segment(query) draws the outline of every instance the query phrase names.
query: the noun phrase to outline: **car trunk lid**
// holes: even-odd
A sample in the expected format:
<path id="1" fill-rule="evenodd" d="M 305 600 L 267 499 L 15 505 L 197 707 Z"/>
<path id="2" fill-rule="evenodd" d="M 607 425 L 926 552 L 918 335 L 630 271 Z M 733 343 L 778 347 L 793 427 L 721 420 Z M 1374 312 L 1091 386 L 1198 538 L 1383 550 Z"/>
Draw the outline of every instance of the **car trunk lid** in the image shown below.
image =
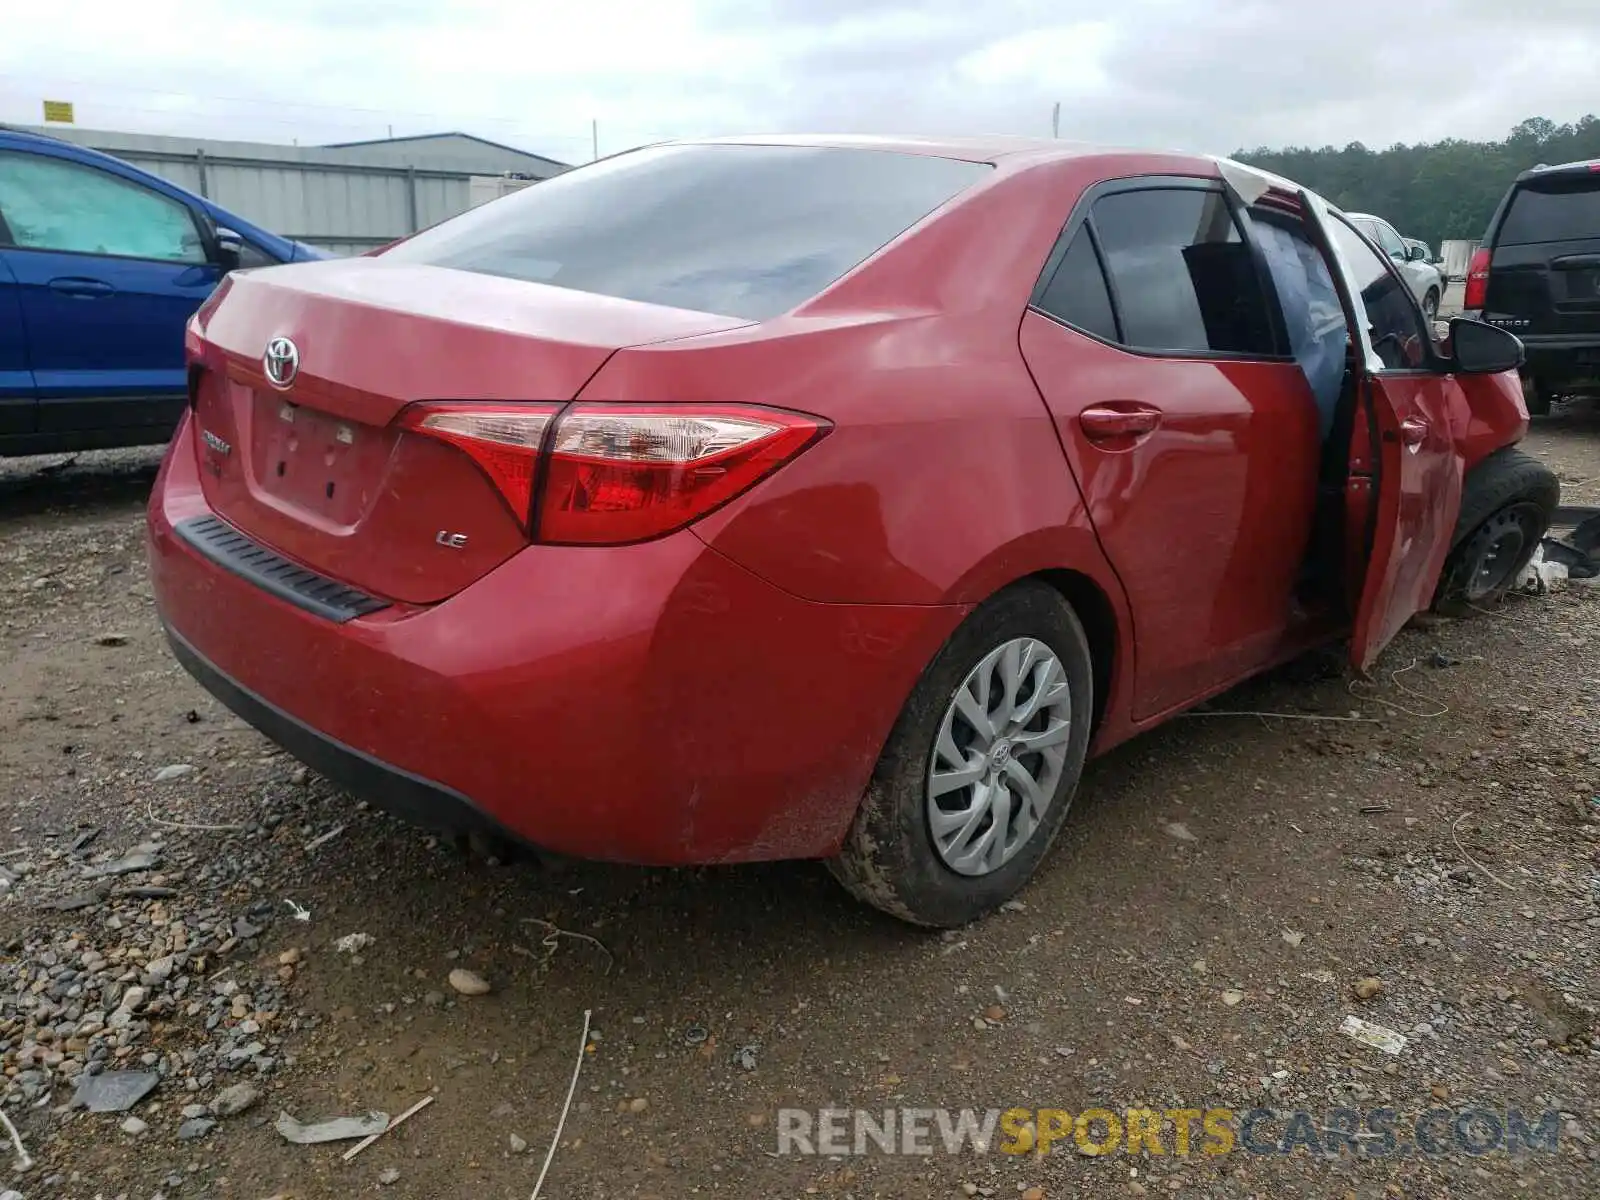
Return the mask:
<path id="1" fill-rule="evenodd" d="M 204 491 L 215 512 L 250 538 L 311 569 L 388 599 L 430 604 L 456 593 L 527 544 L 526 521 L 470 458 L 448 444 L 403 430 L 398 416 L 418 401 L 483 401 L 550 411 L 573 398 L 609 355 L 618 348 L 728 329 L 746 321 L 435 267 L 385 264 L 381 258 L 342 260 L 258 271 L 231 277 L 227 296 L 207 315 L 193 385 Z M 274 343 L 279 380 L 268 377 L 268 346 Z"/>

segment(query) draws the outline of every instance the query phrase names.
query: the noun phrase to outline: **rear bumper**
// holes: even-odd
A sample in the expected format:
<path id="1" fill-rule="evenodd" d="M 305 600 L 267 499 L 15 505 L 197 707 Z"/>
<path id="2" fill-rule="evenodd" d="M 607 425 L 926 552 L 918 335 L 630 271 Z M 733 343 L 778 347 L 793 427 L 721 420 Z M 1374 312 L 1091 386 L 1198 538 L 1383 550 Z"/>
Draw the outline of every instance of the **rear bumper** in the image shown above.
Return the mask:
<path id="1" fill-rule="evenodd" d="M 1600 335 L 1585 336 L 1540 337 L 1532 336 L 1523 338 L 1526 354 L 1526 369 L 1543 388 L 1600 391 Z"/>
<path id="2" fill-rule="evenodd" d="M 326 736 L 228 677 L 171 628 L 164 629 L 175 658 L 193 678 L 228 708 L 302 762 L 356 795 L 383 797 L 383 808 L 418 824 L 464 832 L 482 829 L 502 832 L 504 828 L 477 809 L 469 799 L 441 785 L 402 770 Z"/>
<path id="3" fill-rule="evenodd" d="M 448 600 L 428 607 L 397 604 L 340 623 L 297 606 L 204 556 L 173 527 L 210 512 L 198 477 L 192 425 L 184 422 L 151 493 L 148 526 L 152 579 L 157 605 L 180 662 L 229 707 L 296 756 L 368 800 L 423 825 L 456 828 L 496 825 L 533 844 L 574 856 L 665 865 L 824 856 L 838 849 L 894 720 L 922 668 L 967 610 L 960 607 L 818 604 L 799 600 L 758 579 L 687 533 L 628 548 L 530 547 Z"/>

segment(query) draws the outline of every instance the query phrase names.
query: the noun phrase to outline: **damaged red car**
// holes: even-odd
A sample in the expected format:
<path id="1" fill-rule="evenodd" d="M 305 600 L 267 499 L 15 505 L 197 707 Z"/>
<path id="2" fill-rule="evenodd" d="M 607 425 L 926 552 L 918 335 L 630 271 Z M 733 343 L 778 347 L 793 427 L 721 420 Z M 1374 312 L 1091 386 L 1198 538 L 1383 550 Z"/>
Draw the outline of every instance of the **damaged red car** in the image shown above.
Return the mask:
<path id="1" fill-rule="evenodd" d="M 1527 427 L 1514 334 L 1458 318 L 1441 337 L 1384 255 L 1316 195 L 1228 160 L 1017 141 L 791 138 L 668 144 L 632 151 L 527 188 L 362 258 L 233 273 L 187 330 L 190 402 L 148 506 L 157 605 L 178 660 L 225 704 L 310 766 L 376 804 L 438 829 L 492 831 L 556 853 L 652 865 L 819 858 L 860 898 L 916 924 L 956 926 L 1000 905 L 1034 873 L 1066 818 L 1086 758 L 1316 644 L 1344 637 L 1362 669 L 1418 610 L 1490 602 L 1526 564 L 1558 501 L 1554 476 L 1515 447 Z"/>

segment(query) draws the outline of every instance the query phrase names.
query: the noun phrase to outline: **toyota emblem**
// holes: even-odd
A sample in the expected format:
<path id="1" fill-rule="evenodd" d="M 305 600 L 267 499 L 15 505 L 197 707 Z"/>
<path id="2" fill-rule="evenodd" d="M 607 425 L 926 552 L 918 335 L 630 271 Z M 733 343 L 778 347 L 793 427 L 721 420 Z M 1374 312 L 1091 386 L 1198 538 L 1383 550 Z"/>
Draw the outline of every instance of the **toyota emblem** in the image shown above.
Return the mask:
<path id="1" fill-rule="evenodd" d="M 280 336 L 270 340 L 263 355 L 264 372 L 269 382 L 278 389 L 287 389 L 292 385 L 299 369 L 299 350 L 290 338 Z"/>

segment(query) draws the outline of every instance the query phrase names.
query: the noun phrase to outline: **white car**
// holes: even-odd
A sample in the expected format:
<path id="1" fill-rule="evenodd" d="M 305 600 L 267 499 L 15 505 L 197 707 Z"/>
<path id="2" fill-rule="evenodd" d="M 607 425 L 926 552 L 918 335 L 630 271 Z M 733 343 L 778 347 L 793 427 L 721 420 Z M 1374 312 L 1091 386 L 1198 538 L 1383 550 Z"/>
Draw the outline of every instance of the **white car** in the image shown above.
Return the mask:
<path id="1" fill-rule="evenodd" d="M 1416 241 L 1409 245 L 1386 220 L 1369 214 L 1348 213 L 1349 220 L 1390 258 L 1408 283 L 1430 322 L 1437 319 L 1440 302 L 1445 291 L 1446 281 L 1438 268 L 1428 261 L 1429 251 L 1425 244 Z"/>
<path id="2" fill-rule="evenodd" d="M 1409 255 L 1411 251 L 1416 250 L 1422 254 L 1422 261 L 1429 263 L 1438 271 L 1442 283 L 1447 286 L 1451 279 L 1442 255 L 1436 255 L 1428 244 L 1417 239 L 1403 238 Z"/>

